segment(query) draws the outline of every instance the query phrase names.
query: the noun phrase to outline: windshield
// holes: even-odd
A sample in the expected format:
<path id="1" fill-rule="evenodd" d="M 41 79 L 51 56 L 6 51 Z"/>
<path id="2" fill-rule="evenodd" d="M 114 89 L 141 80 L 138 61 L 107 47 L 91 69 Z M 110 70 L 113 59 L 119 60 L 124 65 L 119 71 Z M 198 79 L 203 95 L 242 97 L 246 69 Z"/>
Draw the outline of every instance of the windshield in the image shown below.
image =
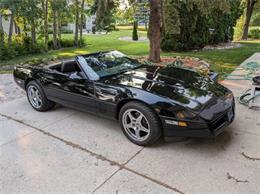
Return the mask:
<path id="1" fill-rule="evenodd" d="M 139 67 L 143 64 L 141 64 L 136 60 L 132 59 L 117 51 L 111 51 L 113 52 L 102 53 L 97 56 L 93 57 L 85 57 L 85 59 L 89 66 L 96 72 L 99 77 L 105 77 L 113 75 L 122 73 Z"/>

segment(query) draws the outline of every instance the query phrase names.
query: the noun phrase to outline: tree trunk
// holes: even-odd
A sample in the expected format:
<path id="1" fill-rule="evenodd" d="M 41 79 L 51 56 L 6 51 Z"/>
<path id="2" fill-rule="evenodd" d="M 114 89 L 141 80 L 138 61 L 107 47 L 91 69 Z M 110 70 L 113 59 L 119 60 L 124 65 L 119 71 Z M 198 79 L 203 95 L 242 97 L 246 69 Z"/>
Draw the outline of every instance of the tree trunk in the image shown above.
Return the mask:
<path id="1" fill-rule="evenodd" d="M 36 42 L 36 25 L 34 19 L 31 21 L 31 37 L 32 43 L 31 41 L 32 48 L 35 46 Z"/>
<path id="2" fill-rule="evenodd" d="M 17 34 L 20 35 L 21 35 L 21 30 L 19 26 L 17 26 Z"/>
<path id="3" fill-rule="evenodd" d="M 48 31 L 48 0 L 42 0 L 43 15 L 44 25 L 44 39 L 45 51 L 48 51 L 48 42 L 49 38 Z"/>
<path id="4" fill-rule="evenodd" d="M 57 41 L 57 10 L 53 10 L 53 48 L 56 49 L 58 48 Z"/>
<path id="5" fill-rule="evenodd" d="M 2 21 L 2 16 L 0 13 L 0 45 L 3 45 L 4 43 L 4 33 Z"/>
<path id="6" fill-rule="evenodd" d="M 146 21 L 145 22 L 145 31 L 149 30 L 148 29 L 148 25 Z"/>
<path id="7" fill-rule="evenodd" d="M 24 28 L 23 26 L 23 31 L 26 37 L 28 37 L 28 33 L 27 33 L 29 30 L 28 26 L 27 21 L 24 17 L 22 20 L 23 20 L 23 24 Z"/>
<path id="8" fill-rule="evenodd" d="M 8 44 L 10 45 L 12 41 L 13 30 L 14 24 L 14 16 L 15 15 L 11 14 L 10 21 L 9 29 L 8 40 Z"/>
<path id="9" fill-rule="evenodd" d="M 160 57 L 160 53 L 161 35 L 161 0 L 150 0 L 150 13 L 149 22 L 148 37 L 150 41 L 150 47 L 149 60 L 152 62 L 159 62 L 161 61 Z"/>
<path id="10" fill-rule="evenodd" d="M 20 35 L 21 33 L 20 29 L 15 20 L 14 23 L 15 34 Z"/>
<path id="11" fill-rule="evenodd" d="M 133 23 L 133 27 L 132 38 L 133 41 L 138 41 L 139 37 L 138 36 L 138 22 L 136 19 Z"/>
<path id="12" fill-rule="evenodd" d="M 248 37 L 249 26 L 251 18 L 253 12 L 254 6 L 256 2 L 256 0 L 247 0 L 246 16 L 244 25 L 243 30 L 242 40 L 246 40 Z"/>
<path id="13" fill-rule="evenodd" d="M 166 1 L 162 1 L 161 4 L 161 36 L 163 37 L 165 34 L 166 18 L 165 15 L 165 7 Z"/>
<path id="14" fill-rule="evenodd" d="M 15 34 L 18 34 L 18 28 L 16 24 L 16 22 L 14 22 L 14 26 Z"/>
<path id="15" fill-rule="evenodd" d="M 79 22 L 79 0 L 75 0 L 75 6 L 76 10 L 75 19 L 75 29 L 74 42 L 74 46 L 77 47 L 78 47 L 79 43 L 78 42 L 78 36 Z"/>
<path id="16" fill-rule="evenodd" d="M 57 43 L 59 48 L 61 48 L 61 19 L 59 11 L 57 16 L 58 18 L 57 30 L 58 34 L 58 42 Z"/>
<path id="17" fill-rule="evenodd" d="M 80 47 L 84 46 L 83 45 L 83 29 L 84 15 L 84 4 L 85 0 L 82 0 L 81 6 L 81 10 L 80 23 Z"/>

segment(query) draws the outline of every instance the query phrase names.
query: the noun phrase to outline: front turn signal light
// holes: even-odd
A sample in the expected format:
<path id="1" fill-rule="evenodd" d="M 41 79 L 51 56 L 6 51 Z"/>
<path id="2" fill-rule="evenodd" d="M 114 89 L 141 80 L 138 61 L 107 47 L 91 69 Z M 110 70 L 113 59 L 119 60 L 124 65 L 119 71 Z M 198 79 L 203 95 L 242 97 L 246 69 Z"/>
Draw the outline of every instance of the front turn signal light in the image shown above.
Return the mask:
<path id="1" fill-rule="evenodd" d="M 186 122 L 178 122 L 178 125 L 182 127 L 187 127 L 188 126 Z"/>

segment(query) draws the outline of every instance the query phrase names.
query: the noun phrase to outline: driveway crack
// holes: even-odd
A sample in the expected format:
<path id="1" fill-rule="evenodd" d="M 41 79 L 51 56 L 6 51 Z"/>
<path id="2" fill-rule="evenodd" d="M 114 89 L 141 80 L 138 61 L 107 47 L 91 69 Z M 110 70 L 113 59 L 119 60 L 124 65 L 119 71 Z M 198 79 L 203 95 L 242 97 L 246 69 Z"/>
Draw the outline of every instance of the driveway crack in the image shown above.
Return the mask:
<path id="1" fill-rule="evenodd" d="M 108 181 L 117 173 L 122 169 L 120 168 L 117 170 L 112 174 L 103 182 L 96 188 L 90 193 L 93 194 L 98 190 Z"/>
<path id="2" fill-rule="evenodd" d="M 136 152 L 133 156 L 126 161 L 123 165 L 126 165 L 138 155 L 139 155 L 144 148 L 143 146 L 141 149 Z"/>
<path id="3" fill-rule="evenodd" d="M 247 159 L 254 161 L 256 161 L 260 160 L 260 158 L 254 157 L 249 156 L 243 152 L 240 154 Z"/>
<path id="4" fill-rule="evenodd" d="M 243 180 L 233 177 L 235 176 L 230 175 L 229 171 L 228 173 L 227 171 L 227 178 L 230 179 L 231 179 L 238 183 L 249 183 L 249 181 L 247 180 Z"/>
<path id="5" fill-rule="evenodd" d="M 106 183 L 117 173 L 121 170 L 122 170 L 122 167 L 121 167 L 116 171 L 102 183 L 93 191 L 91 192 L 92 194 L 96 192 L 98 190 Z M 126 161 L 123 165 L 124 166 L 127 164 L 141 152 L 144 148 L 143 146 L 141 149 L 136 152 L 133 156 Z"/>

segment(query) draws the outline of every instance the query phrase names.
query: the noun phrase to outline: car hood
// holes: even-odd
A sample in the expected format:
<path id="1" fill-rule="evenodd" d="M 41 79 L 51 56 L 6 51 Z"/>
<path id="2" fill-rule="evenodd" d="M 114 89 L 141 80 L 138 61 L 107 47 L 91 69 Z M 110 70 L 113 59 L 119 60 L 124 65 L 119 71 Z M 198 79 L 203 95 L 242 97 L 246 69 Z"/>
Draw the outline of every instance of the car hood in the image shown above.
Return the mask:
<path id="1" fill-rule="evenodd" d="M 176 103 L 194 111 L 195 112 L 199 112 L 208 105 L 218 104 L 222 101 L 225 102 L 225 98 L 227 94 L 231 93 L 228 89 L 221 85 L 212 81 L 209 77 L 204 77 L 193 71 L 181 68 L 171 67 L 141 66 L 143 67 L 133 70 L 129 71 L 119 75 L 112 77 L 107 80 L 112 83 L 117 84 L 139 88 L 154 94 L 167 98 Z"/>

